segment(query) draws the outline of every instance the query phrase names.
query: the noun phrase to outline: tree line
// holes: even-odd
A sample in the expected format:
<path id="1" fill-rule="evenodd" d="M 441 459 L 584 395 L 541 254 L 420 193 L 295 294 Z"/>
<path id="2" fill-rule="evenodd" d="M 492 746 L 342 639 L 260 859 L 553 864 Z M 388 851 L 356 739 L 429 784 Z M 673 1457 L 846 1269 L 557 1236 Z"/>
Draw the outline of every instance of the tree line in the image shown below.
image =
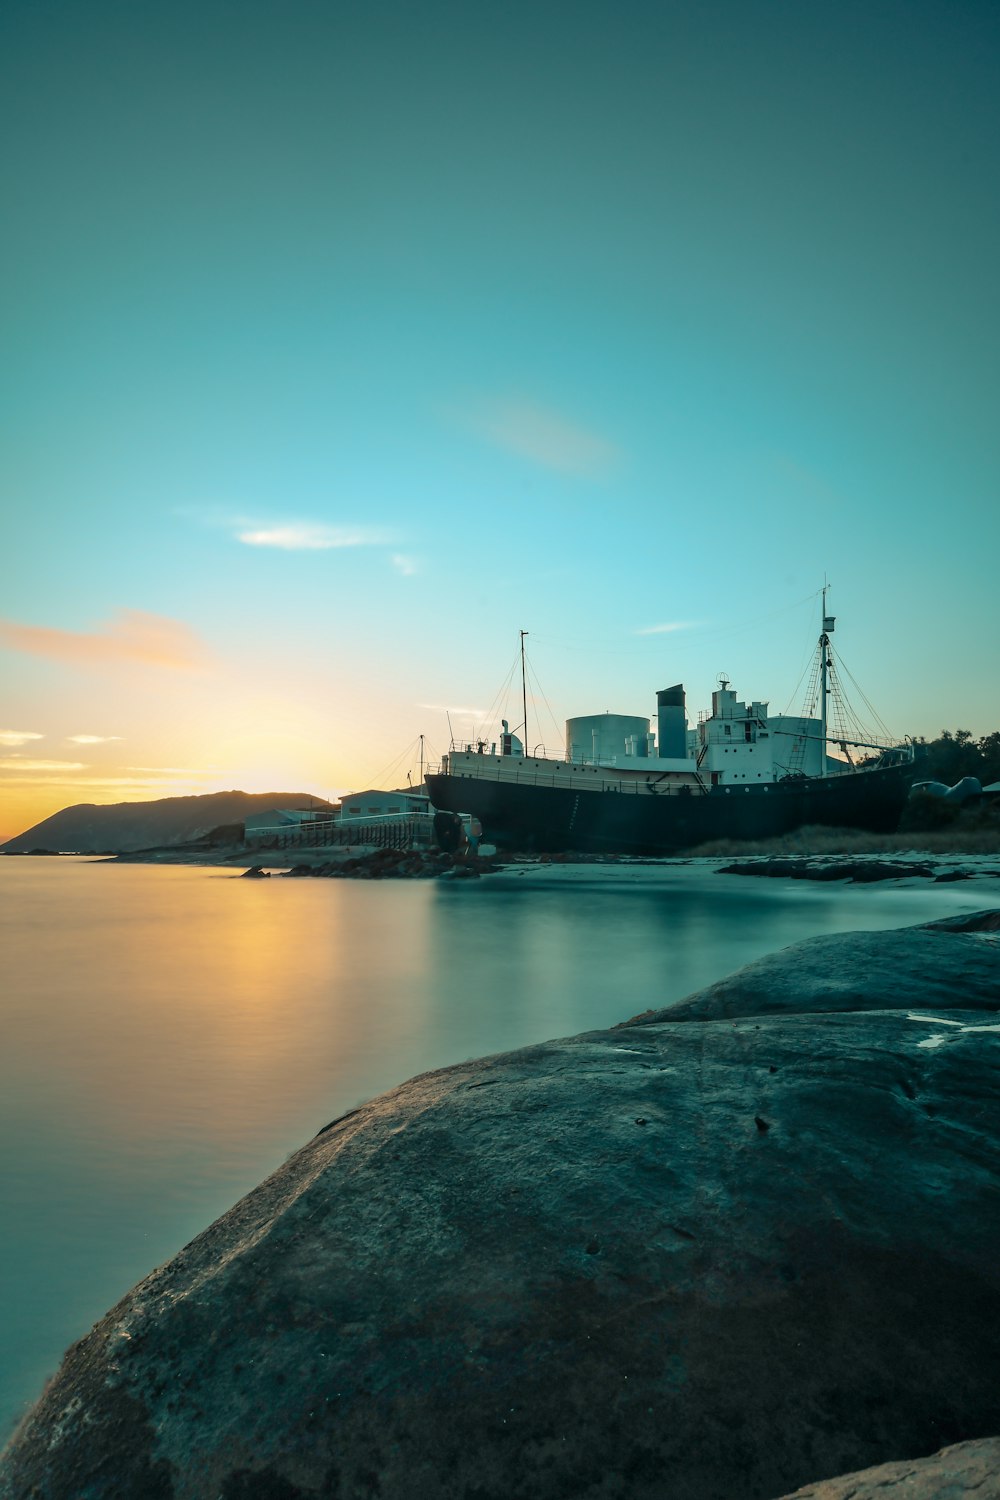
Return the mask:
<path id="1" fill-rule="evenodd" d="M 958 729 L 953 732 L 945 729 L 936 739 L 917 738 L 914 742 L 922 748 L 918 765 L 918 775 L 920 780 L 933 780 L 952 785 L 967 776 L 976 777 L 984 787 L 1000 780 L 1000 730 L 976 739 L 970 731 Z"/>

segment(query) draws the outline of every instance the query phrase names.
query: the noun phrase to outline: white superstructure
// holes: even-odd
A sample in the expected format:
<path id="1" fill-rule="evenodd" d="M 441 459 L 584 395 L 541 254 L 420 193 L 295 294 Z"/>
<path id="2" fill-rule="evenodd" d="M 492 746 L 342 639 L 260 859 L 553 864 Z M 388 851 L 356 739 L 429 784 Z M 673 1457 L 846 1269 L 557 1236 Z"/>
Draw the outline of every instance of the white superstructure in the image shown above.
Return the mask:
<path id="1" fill-rule="evenodd" d="M 790 774 L 823 775 L 841 769 L 842 763 L 822 757 L 821 722 L 812 718 L 781 716 L 769 719 L 767 701 L 743 702 L 724 675 L 712 695 L 712 712 L 700 714 L 697 726 L 688 726 L 682 684 L 657 692 L 657 734 L 651 731 L 649 717 L 608 712 L 574 717 L 566 721 L 565 759 L 557 760 L 543 751 L 530 756 L 504 720 L 501 742 L 452 745 L 453 774 L 471 774 L 504 780 L 514 776 L 517 761 L 534 775 L 549 774 L 555 784 L 593 787 L 593 775 L 601 770 L 662 791 L 666 782 L 695 784 L 704 791 L 713 786 L 743 786 L 772 783 Z"/>
<path id="2" fill-rule="evenodd" d="M 723 785 L 773 781 L 775 776 L 767 702 L 753 700 L 749 705 L 739 699 L 724 676 L 712 696 L 712 712 L 698 723 L 695 739 L 697 764 L 702 777 L 711 785 Z"/>

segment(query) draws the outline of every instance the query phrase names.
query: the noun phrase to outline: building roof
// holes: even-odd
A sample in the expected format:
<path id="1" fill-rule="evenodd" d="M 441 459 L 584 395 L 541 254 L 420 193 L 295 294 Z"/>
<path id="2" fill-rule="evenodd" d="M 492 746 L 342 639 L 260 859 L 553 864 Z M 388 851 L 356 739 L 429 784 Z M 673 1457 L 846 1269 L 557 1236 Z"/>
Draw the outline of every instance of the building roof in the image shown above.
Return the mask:
<path id="1" fill-rule="evenodd" d="M 398 797 L 402 796 L 418 798 L 426 800 L 428 794 L 422 789 L 409 788 L 399 789 L 365 789 L 344 793 L 340 799 L 341 803 L 352 800 L 368 797 Z"/>

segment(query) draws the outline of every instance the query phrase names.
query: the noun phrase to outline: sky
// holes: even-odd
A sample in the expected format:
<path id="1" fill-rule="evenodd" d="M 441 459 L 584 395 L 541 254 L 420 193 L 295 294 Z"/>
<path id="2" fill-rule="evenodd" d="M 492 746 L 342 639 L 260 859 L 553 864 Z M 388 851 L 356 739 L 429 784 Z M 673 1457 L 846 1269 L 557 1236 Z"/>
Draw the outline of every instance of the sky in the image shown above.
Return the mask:
<path id="1" fill-rule="evenodd" d="M 1000 532 L 1000 7 L 991 0 L 574 0 L 412 0 L 128 3 L 7 0 L 0 23 L 0 313 L 0 836 L 11 836 L 60 807 L 234 788 L 336 793 L 405 780 L 420 733 L 433 759 L 456 737 L 487 733 L 498 705 L 520 721 L 520 684 L 502 693 L 524 629 L 531 672 L 528 741 L 559 751 L 568 715 L 655 712 L 655 690 L 682 681 L 693 720 L 724 671 L 742 696 L 796 712 L 826 577 L 841 659 L 895 735 L 1000 728 L 997 579 Z"/>

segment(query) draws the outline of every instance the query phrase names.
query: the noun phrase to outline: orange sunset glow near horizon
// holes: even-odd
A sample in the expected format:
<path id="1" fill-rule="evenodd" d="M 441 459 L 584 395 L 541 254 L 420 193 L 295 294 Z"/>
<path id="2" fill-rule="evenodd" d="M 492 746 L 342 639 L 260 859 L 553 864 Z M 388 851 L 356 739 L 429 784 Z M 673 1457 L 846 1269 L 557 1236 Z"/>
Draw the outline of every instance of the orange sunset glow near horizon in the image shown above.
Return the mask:
<path id="1" fill-rule="evenodd" d="M 213 0 L 148 8 L 55 3 L 12 8 L 1 48 L 6 224 L 0 246 L 4 317 L 0 708 L 0 836 L 14 836 L 62 806 L 234 789 L 330 794 L 407 780 L 420 734 L 431 757 L 522 712 L 509 676 L 521 629 L 529 631 L 528 743 L 559 754 L 570 715 L 653 712 L 657 689 L 682 681 L 693 721 L 723 672 L 741 695 L 796 714 L 826 576 L 841 661 L 895 736 L 998 729 L 995 570 L 1000 523 L 996 398 L 1000 375 L 1000 202 L 991 184 L 1000 132 L 1000 8 L 976 0 L 818 6 L 715 4 L 499 8 L 455 4 L 221 9 Z"/>

